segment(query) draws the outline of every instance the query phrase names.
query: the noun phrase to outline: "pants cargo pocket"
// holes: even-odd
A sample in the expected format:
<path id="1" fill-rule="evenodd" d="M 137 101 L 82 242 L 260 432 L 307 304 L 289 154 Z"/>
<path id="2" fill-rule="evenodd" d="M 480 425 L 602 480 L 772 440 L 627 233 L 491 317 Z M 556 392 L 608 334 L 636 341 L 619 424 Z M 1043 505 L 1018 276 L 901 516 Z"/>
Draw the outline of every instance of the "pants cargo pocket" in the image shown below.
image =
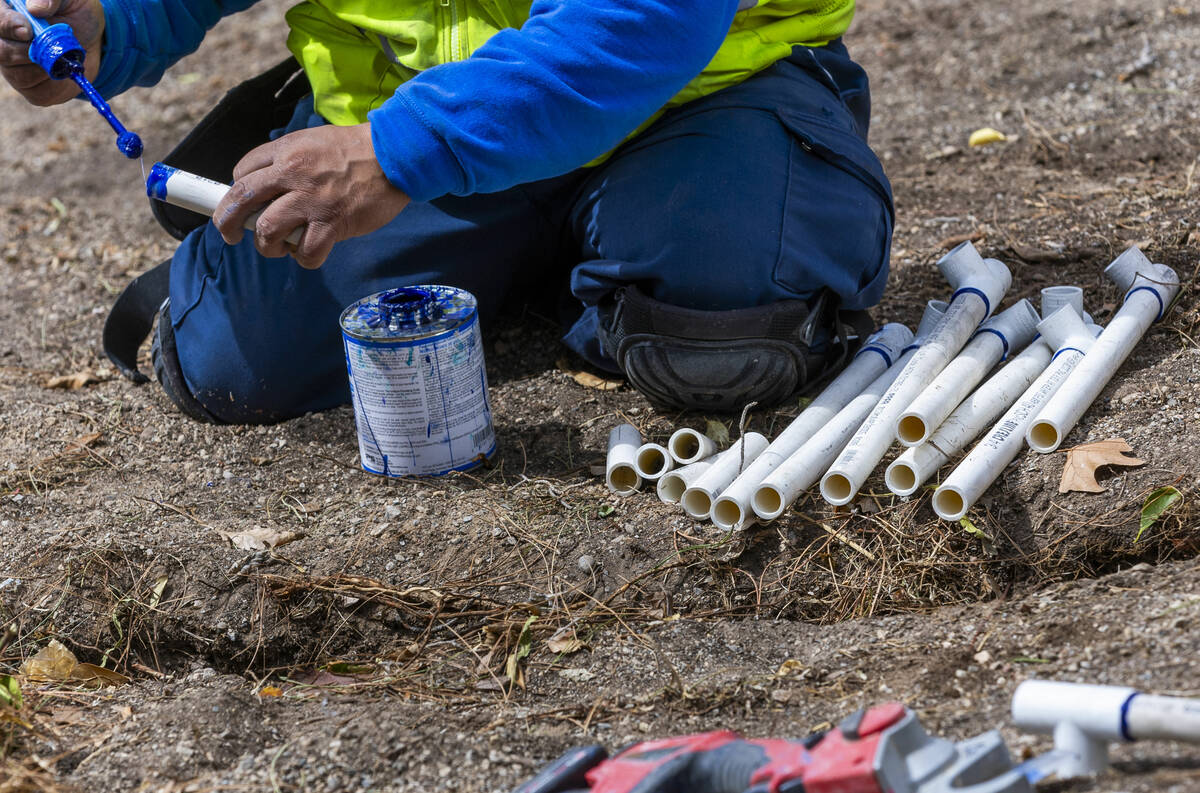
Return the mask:
<path id="1" fill-rule="evenodd" d="M 781 110 L 776 113 L 792 137 L 779 258 L 774 271 L 775 282 L 799 295 L 813 294 L 821 287 L 828 287 L 841 297 L 844 309 L 863 309 L 878 303 L 886 282 L 894 214 L 891 189 L 878 158 L 858 135 L 818 116 Z"/>

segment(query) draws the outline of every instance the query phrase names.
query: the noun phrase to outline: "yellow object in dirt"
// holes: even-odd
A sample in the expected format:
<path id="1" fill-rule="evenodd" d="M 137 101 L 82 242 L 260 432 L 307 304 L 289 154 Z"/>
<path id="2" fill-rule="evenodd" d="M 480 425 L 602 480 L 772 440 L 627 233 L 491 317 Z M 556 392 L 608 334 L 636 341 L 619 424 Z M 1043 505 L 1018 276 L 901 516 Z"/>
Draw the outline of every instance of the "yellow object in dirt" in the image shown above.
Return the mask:
<path id="1" fill-rule="evenodd" d="M 1003 133 L 990 127 L 986 127 L 974 131 L 970 136 L 968 142 L 969 146 L 974 147 L 989 145 L 994 143 L 1007 141 L 1007 136 Z"/>

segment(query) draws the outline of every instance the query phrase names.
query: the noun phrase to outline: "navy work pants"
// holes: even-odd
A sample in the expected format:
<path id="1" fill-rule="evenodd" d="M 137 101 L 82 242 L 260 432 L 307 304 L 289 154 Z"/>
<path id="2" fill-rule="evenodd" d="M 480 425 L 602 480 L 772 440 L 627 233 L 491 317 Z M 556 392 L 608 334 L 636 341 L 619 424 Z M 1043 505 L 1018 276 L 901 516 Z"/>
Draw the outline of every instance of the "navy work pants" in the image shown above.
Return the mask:
<path id="1" fill-rule="evenodd" d="M 447 197 L 410 206 L 377 232 L 337 244 L 321 269 L 305 271 L 289 258 L 267 259 L 256 251 L 250 234 L 237 246 L 226 245 L 210 222 L 193 232 L 175 253 L 170 272 L 171 317 L 182 371 L 193 394 L 214 416 L 232 423 L 271 422 L 346 403 L 349 397 L 338 319 L 342 309 L 364 296 L 404 284 L 437 283 L 466 288 L 479 299 L 484 324 L 500 305 L 530 283 L 562 282 L 578 302 L 580 312 L 563 337 L 567 345 L 594 364 L 613 370 L 596 341 L 597 303 L 621 285 L 634 283 L 656 300 L 677 306 L 715 311 L 764 305 L 781 299 L 809 298 L 825 287 L 839 296 L 845 309 L 867 308 L 879 300 L 886 280 L 893 215 L 890 188 L 877 159 L 866 144 L 869 97 L 866 75 L 837 42 L 820 49 L 803 48 L 743 83 L 668 112 L 600 165 L 497 193 Z M 286 131 L 325 123 L 304 101 Z"/>

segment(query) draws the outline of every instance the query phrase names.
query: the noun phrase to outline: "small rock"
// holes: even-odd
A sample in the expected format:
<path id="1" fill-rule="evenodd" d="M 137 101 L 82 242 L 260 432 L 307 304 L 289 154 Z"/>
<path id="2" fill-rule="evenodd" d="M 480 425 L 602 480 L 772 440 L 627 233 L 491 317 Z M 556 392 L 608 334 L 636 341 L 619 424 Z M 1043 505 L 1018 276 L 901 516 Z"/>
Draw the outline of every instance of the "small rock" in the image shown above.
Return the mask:
<path id="1" fill-rule="evenodd" d="M 595 559 L 590 555 L 584 554 L 579 557 L 577 564 L 580 569 L 585 572 L 591 572 L 595 566 Z"/>
<path id="2" fill-rule="evenodd" d="M 392 504 L 385 507 L 385 513 L 388 519 L 397 519 L 403 512 L 401 506 Z"/>
<path id="3" fill-rule="evenodd" d="M 982 665 L 988 664 L 992 659 L 990 652 L 983 650 L 974 655 L 973 657 L 976 662 Z"/>

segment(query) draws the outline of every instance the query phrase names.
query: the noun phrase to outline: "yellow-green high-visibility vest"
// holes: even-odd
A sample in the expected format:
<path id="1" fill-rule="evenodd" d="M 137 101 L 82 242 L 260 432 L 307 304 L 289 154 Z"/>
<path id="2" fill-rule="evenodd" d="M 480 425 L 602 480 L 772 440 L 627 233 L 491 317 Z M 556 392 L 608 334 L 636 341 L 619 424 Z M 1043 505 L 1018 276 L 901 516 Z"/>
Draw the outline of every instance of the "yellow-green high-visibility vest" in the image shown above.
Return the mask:
<path id="1" fill-rule="evenodd" d="M 287 44 L 304 68 L 312 86 L 316 110 L 331 124 L 348 125 L 366 122 L 368 113 L 390 98 L 398 86 L 421 71 L 441 63 L 465 59 L 501 28 L 520 28 L 529 16 L 530 0 L 306 0 L 287 12 L 291 32 Z M 756 0 L 743 0 L 743 9 L 737 12 L 724 42 L 706 68 L 669 101 L 666 107 L 679 105 L 737 83 L 789 55 L 794 46 L 822 46 L 844 34 L 854 14 L 854 0 Z"/>

